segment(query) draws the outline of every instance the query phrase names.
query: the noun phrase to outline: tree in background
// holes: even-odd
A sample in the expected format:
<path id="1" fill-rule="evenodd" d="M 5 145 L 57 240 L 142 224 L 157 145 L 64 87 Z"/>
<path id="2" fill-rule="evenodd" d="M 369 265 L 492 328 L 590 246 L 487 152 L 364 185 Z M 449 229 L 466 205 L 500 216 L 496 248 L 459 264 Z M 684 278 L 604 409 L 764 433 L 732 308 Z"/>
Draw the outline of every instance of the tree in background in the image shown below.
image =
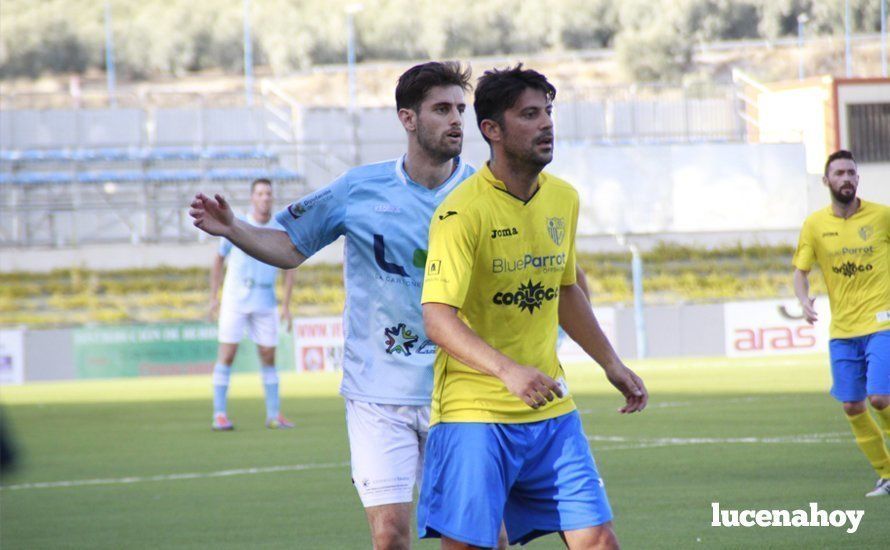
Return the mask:
<path id="1" fill-rule="evenodd" d="M 439 0 L 363 0 L 364 10 L 354 17 L 360 60 L 395 60 L 511 54 L 615 47 L 623 70 L 636 81 L 676 81 L 689 69 L 695 45 L 706 42 L 750 38 L 773 39 L 796 35 L 798 14 L 809 14 L 808 35 L 843 33 L 843 2 L 836 0 L 568 0 L 470 0 L 459 6 Z M 138 79 L 217 68 L 234 74 L 243 70 L 242 33 L 242 0 L 215 0 L 207 3 L 190 0 L 111 0 L 118 67 L 123 77 Z M 47 73 L 77 73 L 104 68 L 104 0 L 3 0 L 0 4 L 0 78 L 34 77 Z M 346 47 L 345 8 L 357 0 L 251 0 L 255 63 L 268 65 L 275 74 L 282 75 L 319 64 L 343 63 Z M 874 32 L 880 27 L 879 3 L 873 0 L 851 0 L 854 32 Z"/>

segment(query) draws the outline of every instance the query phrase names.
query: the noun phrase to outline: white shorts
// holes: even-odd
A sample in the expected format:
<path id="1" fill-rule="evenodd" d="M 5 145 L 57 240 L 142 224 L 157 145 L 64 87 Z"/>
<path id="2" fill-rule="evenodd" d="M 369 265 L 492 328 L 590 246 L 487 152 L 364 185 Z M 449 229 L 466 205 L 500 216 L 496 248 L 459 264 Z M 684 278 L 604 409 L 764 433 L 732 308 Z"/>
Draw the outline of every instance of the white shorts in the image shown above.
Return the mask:
<path id="1" fill-rule="evenodd" d="M 346 399 L 346 420 L 350 447 L 352 478 L 364 507 L 412 502 L 415 484 L 419 489 L 422 474 L 424 451 L 429 428 L 430 406 L 421 406 L 376 404 Z"/>
<path id="2" fill-rule="evenodd" d="M 245 332 L 245 325 L 249 328 L 251 340 L 258 345 L 265 347 L 276 347 L 278 343 L 278 322 L 277 311 L 273 309 L 251 312 L 242 312 L 236 311 L 231 308 L 221 307 L 219 319 L 218 340 L 221 343 L 236 344 L 241 342 Z"/>

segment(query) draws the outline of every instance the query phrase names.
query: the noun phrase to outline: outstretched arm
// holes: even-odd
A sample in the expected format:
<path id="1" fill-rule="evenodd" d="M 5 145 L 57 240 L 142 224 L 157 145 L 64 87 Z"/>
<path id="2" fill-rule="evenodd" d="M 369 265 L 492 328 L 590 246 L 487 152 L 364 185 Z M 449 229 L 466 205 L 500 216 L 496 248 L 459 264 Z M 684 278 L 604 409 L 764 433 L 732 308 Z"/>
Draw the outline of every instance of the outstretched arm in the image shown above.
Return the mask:
<path id="1" fill-rule="evenodd" d="M 813 324 L 819 319 L 814 307 L 814 298 L 809 298 L 809 289 L 810 287 L 808 277 L 810 271 L 804 271 L 800 269 L 795 269 L 793 276 L 793 284 L 795 293 L 803 309 L 805 319 L 809 324 Z"/>
<path id="2" fill-rule="evenodd" d="M 209 234 L 224 237 L 249 255 L 265 263 L 284 269 L 294 269 L 305 261 L 306 257 L 299 252 L 284 231 L 256 227 L 236 218 L 230 206 L 224 198 L 218 194 L 211 198 L 199 192 L 191 203 L 190 215 L 194 220 L 194 225 Z"/>
<path id="3" fill-rule="evenodd" d="M 558 397 L 563 396 L 557 382 L 536 368 L 520 365 L 488 344 L 463 322 L 457 315 L 457 309 L 450 305 L 439 303 L 424 303 L 423 308 L 424 325 L 427 336 L 447 353 L 467 365 L 483 373 L 499 378 L 505 385 L 509 391 L 521 399 L 532 408 L 537 408 Z"/>
<path id="4" fill-rule="evenodd" d="M 210 278 L 210 291 L 209 310 L 208 314 L 211 322 L 215 321 L 218 315 L 220 302 L 218 293 L 222 279 L 224 262 L 226 258 L 216 253 L 211 269 Z"/>
<path id="5" fill-rule="evenodd" d="M 292 328 L 292 315 L 290 311 L 290 304 L 294 282 L 294 270 L 286 270 L 284 277 L 284 294 L 281 306 L 281 320 L 285 322 L 287 327 L 288 333 Z"/>
<path id="6" fill-rule="evenodd" d="M 625 396 L 626 404 L 618 411 L 622 413 L 630 413 L 643 410 L 648 402 L 648 393 L 642 380 L 632 370 L 625 366 L 616 353 L 600 327 L 591 308 L 590 302 L 582 289 L 577 284 L 561 286 L 559 300 L 559 314 L 560 324 L 569 336 L 582 347 L 582 349 L 602 367 L 611 383 Z"/>

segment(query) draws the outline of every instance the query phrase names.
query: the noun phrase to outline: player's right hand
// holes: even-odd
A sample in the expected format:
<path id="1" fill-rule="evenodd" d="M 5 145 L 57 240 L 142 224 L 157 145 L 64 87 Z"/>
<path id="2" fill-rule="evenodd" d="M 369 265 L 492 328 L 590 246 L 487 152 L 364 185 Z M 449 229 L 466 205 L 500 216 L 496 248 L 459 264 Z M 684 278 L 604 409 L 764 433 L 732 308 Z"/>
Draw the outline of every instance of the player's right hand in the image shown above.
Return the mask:
<path id="1" fill-rule="evenodd" d="M 819 319 L 814 306 L 815 298 L 810 298 L 808 297 L 805 302 L 801 302 L 805 320 L 812 325 Z"/>
<path id="2" fill-rule="evenodd" d="M 212 235 L 219 236 L 223 236 L 234 224 L 234 213 L 229 204 L 222 195 L 216 194 L 214 198 L 208 197 L 202 193 L 197 193 L 190 205 L 189 215 L 193 218 L 193 225 Z"/>
<path id="3" fill-rule="evenodd" d="M 518 397 L 529 406 L 535 409 L 545 405 L 558 397 L 563 397 L 562 391 L 556 381 L 539 370 L 535 368 L 516 364 L 502 376 L 502 380 L 510 392 Z"/>
<path id="4" fill-rule="evenodd" d="M 208 317 L 211 322 L 215 322 L 218 318 L 218 315 L 220 306 L 220 302 L 218 298 L 214 298 L 216 299 L 211 299 L 210 304 L 208 310 Z"/>

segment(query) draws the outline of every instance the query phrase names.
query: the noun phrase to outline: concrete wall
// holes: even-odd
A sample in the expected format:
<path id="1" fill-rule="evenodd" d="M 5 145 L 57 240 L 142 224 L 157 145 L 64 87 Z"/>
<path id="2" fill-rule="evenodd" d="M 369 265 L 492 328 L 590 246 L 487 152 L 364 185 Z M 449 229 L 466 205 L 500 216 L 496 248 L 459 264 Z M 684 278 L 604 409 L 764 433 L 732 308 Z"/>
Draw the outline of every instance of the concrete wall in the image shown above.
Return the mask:
<path id="1" fill-rule="evenodd" d="M 700 305 L 670 305 L 644 307 L 644 314 L 646 329 L 648 357 L 719 356 L 724 354 L 724 337 L 723 304 L 702 304 Z M 637 358 L 635 321 L 633 308 L 621 308 L 616 311 L 616 330 L 617 340 L 614 344 L 618 353 L 624 358 L 632 359 Z"/>
<path id="2" fill-rule="evenodd" d="M 648 357 L 722 356 L 726 353 L 725 342 L 724 303 L 710 304 L 652 306 L 645 307 Z M 72 329 L 26 331 L 25 339 L 25 381 L 68 380 L 76 378 L 76 372 Z M 632 308 L 620 307 L 615 310 L 615 336 L 613 343 L 619 355 L 626 359 L 636 359 L 635 325 Z M 282 368 L 288 370 L 295 368 L 293 364 L 281 364 Z M 213 361 L 211 355 L 206 361 Z"/>
<path id="3" fill-rule="evenodd" d="M 76 378 L 73 338 L 73 331 L 66 329 L 59 329 L 55 330 L 37 330 L 25 332 L 25 382 L 53 380 L 68 380 Z"/>

